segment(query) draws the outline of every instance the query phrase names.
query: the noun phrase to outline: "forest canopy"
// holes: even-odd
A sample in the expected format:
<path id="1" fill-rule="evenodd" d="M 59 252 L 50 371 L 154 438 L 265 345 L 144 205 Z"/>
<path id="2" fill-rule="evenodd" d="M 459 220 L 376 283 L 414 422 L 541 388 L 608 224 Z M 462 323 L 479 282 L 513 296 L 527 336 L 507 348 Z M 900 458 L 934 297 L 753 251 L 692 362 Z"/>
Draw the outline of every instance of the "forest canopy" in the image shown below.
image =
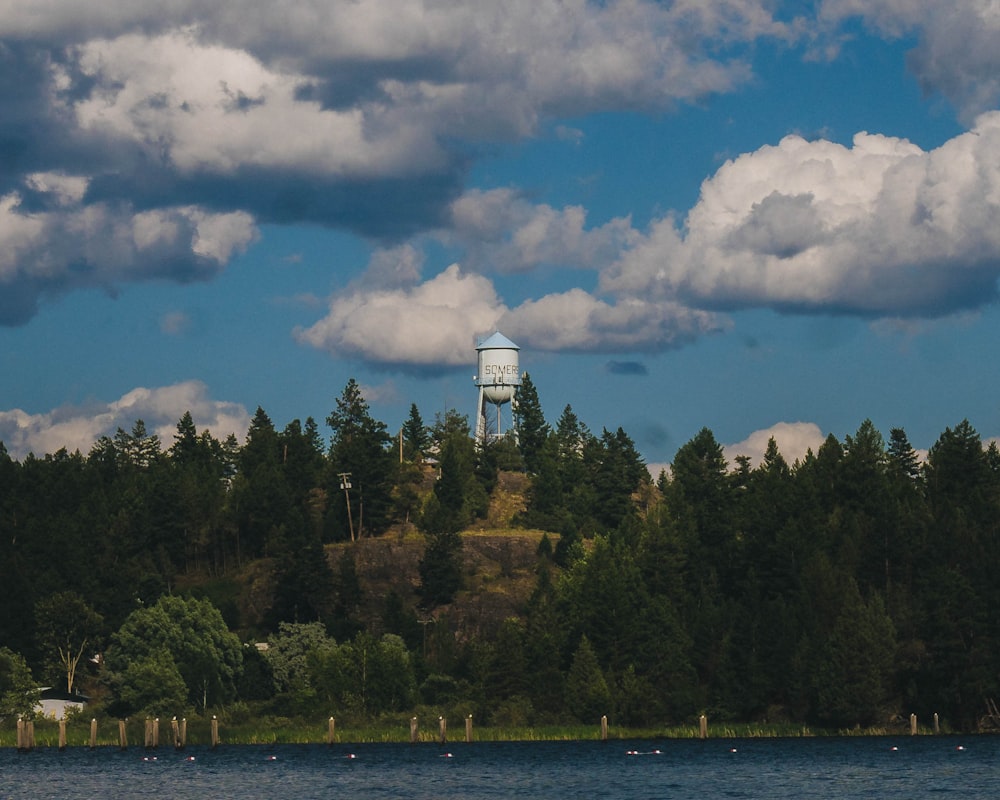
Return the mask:
<path id="1" fill-rule="evenodd" d="M 532 384 L 519 409 L 524 434 L 475 445 L 466 418 L 451 410 L 427 425 L 414 405 L 398 439 L 372 415 L 356 382 L 349 382 L 327 419 L 327 437 L 312 418 L 279 427 L 258 407 L 244 442 L 216 439 L 185 413 L 171 442 L 162 442 L 141 423 L 98 441 L 88 454 L 64 451 L 14 461 L 0 443 L 0 558 L 6 582 L 0 617 L 0 695 L 8 712 L 31 683 L 84 688 L 112 714 L 202 712 L 229 703 L 257 704 L 273 713 L 380 715 L 423 704 L 466 709 L 482 720 L 508 724 L 591 719 L 605 712 L 621 725 L 671 724 L 698 718 L 807 723 L 839 727 L 884 724 L 902 715 L 938 713 L 953 728 L 974 729 L 1000 688 L 999 562 L 1000 455 L 966 420 L 944 431 L 922 460 L 898 427 L 885 439 L 870 421 L 788 464 L 773 439 L 759 465 L 742 456 L 730 464 L 708 427 L 678 449 L 669 472 L 651 476 L 625 430 L 591 432 L 569 406 L 550 424 Z M 464 535 L 486 517 L 502 474 L 523 475 L 523 503 L 507 525 L 543 532 L 532 581 L 514 614 L 460 631 L 454 621 L 470 598 L 462 558 Z M 365 597 L 356 559 L 360 541 L 401 542 L 404 535 L 419 536 L 421 554 L 416 584 L 400 581 L 378 598 Z"/>

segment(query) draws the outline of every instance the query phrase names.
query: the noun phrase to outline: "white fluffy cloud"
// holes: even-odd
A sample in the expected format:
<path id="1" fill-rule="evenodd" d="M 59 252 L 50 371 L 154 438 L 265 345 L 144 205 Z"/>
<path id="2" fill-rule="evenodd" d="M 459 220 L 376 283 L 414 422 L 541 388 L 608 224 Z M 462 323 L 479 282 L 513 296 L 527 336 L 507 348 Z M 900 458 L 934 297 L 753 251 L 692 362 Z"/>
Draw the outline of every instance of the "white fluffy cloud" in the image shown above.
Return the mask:
<path id="1" fill-rule="evenodd" d="M 198 431 L 207 429 L 220 440 L 233 433 L 242 441 L 249 426 L 250 416 L 241 404 L 210 399 L 206 385 L 198 381 L 187 381 L 170 386 L 154 388 L 136 388 L 111 403 L 57 409 L 47 413 L 29 414 L 19 409 L 0 411 L 0 439 L 13 457 L 20 459 L 31 453 L 38 455 L 54 453 L 62 448 L 87 453 L 100 436 L 113 436 L 119 427 L 129 432 L 137 419 L 143 419 L 148 432 L 157 434 L 164 448 L 172 445 L 177 423 L 186 411 L 190 411 Z"/>
<path id="2" fill-rule="evenodd" d="M 875 316 L 940 315 L 979 305 L 995 297 L 1000 265 L 1000 112 L 981 116 L 972 130 L 927 153 L 906 140 L 866 133 L 856 134 L 852 147 L 793 136 L 728 162 L 703 184 L 700 197 L 680 231 L 672 217 L 658 221 L 641 243 L 624 254 L 603 276 L 602 289 L 613 292 L 648 293 L 705 308 L 732 309 L 751 307 L 844 312 Z"/>
<path id="3" fill-rule="evenodd" d="M 84 177 L 52 173 L 28 175 L 23 188 L 0 197 L 0 293 L 24 293 L 33 305 L 40 293 L 55 293 L 80 286 L 109 286 L 122 282 L 170 276 L 184 281 L 210 277 L 223 268 L 233 253 L 245 248 L 258 234 L 250 216 L 242 212 L 211 213 L 193 206 L 178 206 L 140 211 L 123 202 L 82 203 L 87 181 Z M 0 324 L 5 320 L 5 306 L 0 300 Z M 27 201 L 43 207 L 25 208 Z M 17 308 L 7 312 L 16 319 Z"/>
<path id="4" fill-rule="evenodd" d="M 718 312 L 750 308 L 854 314 L 874 318 L 936 317 L 978 307 L 995 298 L 1000 266 L 1000 112 L 980 116 L 973 129 L 928 152 L 904 139 L 859 132 L 850 146 L 792 136 L 728 162 L 704 182 L 698 201 L 681 224 L 670 214 L 640 233 L 625 217 L 588 230 L 585 209 L 532 204 L 513 190 L 469 191 L 452 204 L 451 226 L 434 237 L 463 253 L 463 269 L 515 273 L 546 266 L 573 267 L 600 276 L 595 292 L 575 288 L 504 306 L 489 279 L 461 273 L 456 266 L 421 285 L 422 259 L 415 244 L 380 252 L 370 268 L 366 286 L 337 295 L 326 318 L 299 336 L 308 344 L 389 364 L 457 364 L 473 335 L 497 324 L 523 345 L 547 351 L 632 352 L 665 350 L 730 325 Z"/>
<path id="5" fill-rule="evenodd" d="M 413 252 L 408 246 L 380 252 L 369 267 L 379 274 L 390 274 L 396 282 L 392 288 L 380 288 L 365 278 L 330 299 L 326 315 L 311 326 L 294 332 L 300 342 L 343 357 L 363 359 L 389 366 L 444 368 L 468 364 L 469 349 L 476 336 L 500 328 L 512 336 L 519 344 L 539 351 L 560 352 L 660 351 L 727 327 L 728 321 L 708 312 L 694 310 L 670 301 L 649 301 L 628 296 L 609 303 L 578 288 L 549 295 L 509 308 L 499 297 L 490 278 L 464 271 L 457 263 L 422 283 L 417 280 Z M 394 254 L 402 261 L 395 271 L 390 264 Z"/>
<path id="6" fill-rule="evenodd" d="M 624 298 L 612 303 L 590 295 L 579 288 L 562 293 L 548 295 L 536 300 L 530 300 L 509 311 L 501 318 L 499 326 L 518 341 L 537 350 L 555 352 L 654 352 L 671 348 L 727 327 L 729 323 L 710 313 L 691 309 L 669 301 L 647 301 L 640 298 Z"/>
<path id="7" fill-rule="evenodd" d="M 467 364 L 475 334 L 490 331 L 505 310 L 488 278 L 472 274 L 464 274 L 457 265 L 452 265 L 432 279 L 415 287 L 386 290 L 356 288 L 332 298 L 326 317 L 306 329 L 297 331 L 296 336 L 302 342 L 343 357 L 367 359 L 387 364 L 426 367 L 445 367 Z"/>
<path id="8" fill-rule="evenodd" d="M 71 175 L 36 187 L 47 199 L 40 218 L 19 209 L 18 187 L 29 187 L 32 176 L 10 173 L 0 185 L 0 278 L 8 282 L 0 304 L 0 324 L 18 324 L 31 317 L 45 292 L 146 277 L 185 279 L 220 268 L 248 239 L 256 221 L 320 223 L 391 241 L 440 225 L 460 188 L 470 155 L 484 142 L 508 141 L 537 134 L 543 121 L 607 110 L 664 110 L 674 103 L 730 90 L 750 79 L 747 45 L 762 38 L 791 40 L 798 26 L 774 19 L 768 0 L 709 0 L 663 4 L 652 0 L 513 0 L 499 5 L 491 0 L 297 0 L 253 7 L 195 0 L 142 4 L 113 0 L 96 6 L 82 0 L 13 0 L 0 7 L 0 54 L 7 81 L 0 81 L 0 141 L 25 142 L 15 161 L 48 176 Z M 455 239 L 469 245 L 468 270 L 493 257 L 499 270 L 528 269 L 561 253 L 578 261 L 599 259 L 630 228 L 624 220 L 587 232 L 582 209 L 531 208 L 506 200 L 511 229 L 480 242 L 469 204 L 484 200 L 470 193 L 456 215 Z M 157 258 L 148 250 L 172 246 L 169 257 Z M 56 216 L 50 206 L 56 201 L 73 206 Z"/>
<path id="9" fill-rule="evenodd" d="M 780 453 L 789 465 L 803 458 L 809 450 L 816 454 L 826 437 L 815 423 L 799 422 L 794 423 L 780 422 L 768 428 L 755 431 L 742 442 L 724 446 L 724 455 L 732 469 L 735 464 L 735 458 L 740 455 L 749 456 L 754 467 L 760 464 L 766 451 L 770 438 L 774 439 Z"/>
<path id="10" fill-rule="evenodd" d="M 78 46 L 74 68 L 108 88 L 71 104 L 70 109 L 82 132 L 132 140 L 153 160 L 164 159 L 182 173 L 203 171 L 225 174 L 241 169 L 271 169 L 321 172 L 347 179 L 375 175 L 399 176 L 440 169 L 445 160 L 430 131 L 411 124 L 380 124 L 382 108 L 323 109 L 318 101 L 297 99 L 296 93 L 309 76 L 271 71 L 245 51 L 197 41 L 194 29 L 188 28 L 153 37 L 133 33 L 111 40 L 93 40 Z"/>

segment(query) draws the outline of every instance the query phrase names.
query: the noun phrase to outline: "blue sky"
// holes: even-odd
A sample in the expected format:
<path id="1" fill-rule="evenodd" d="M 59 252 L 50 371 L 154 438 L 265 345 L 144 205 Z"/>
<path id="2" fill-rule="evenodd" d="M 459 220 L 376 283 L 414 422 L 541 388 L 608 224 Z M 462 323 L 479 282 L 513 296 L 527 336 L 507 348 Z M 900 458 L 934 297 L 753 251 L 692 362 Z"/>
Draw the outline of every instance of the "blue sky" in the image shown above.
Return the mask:
<path id="1" fill-rule="evenodd" d="M 594 432 L 623 426 L 655 471 L 705 425 L 734 454 L 759 455 L 772 435 L 791 462 L 831 433 L 842 439 L 869 417 L 883 433 L 901 426 L 920 450 L 966 417 L 986 439 L 1000 435 L 999 379 L 992 357 L 1000 326 L 1000 50 L 1000 11 L 988 0 L 949 6 L 930 0 L 515 2 L 428 0 L 306 0 L 235 6 L 189 0 L 150 4 L 14 1 L 0 12 L 0 438 L 14 457 L 80 448 L 141 418 L 169 445 L 177 419 L 190 409 L 199 428 L 242 436 L 257 405 L 280 427 L 295 418 L 323 421 L 350 377 L 361 383 L 374 415 L 396 431 L 415 402 L 428 423 L 447 408 L 474 414 L 475 337 L 498 329 L 518 344 L 550 423 L 569 405 Z"/>

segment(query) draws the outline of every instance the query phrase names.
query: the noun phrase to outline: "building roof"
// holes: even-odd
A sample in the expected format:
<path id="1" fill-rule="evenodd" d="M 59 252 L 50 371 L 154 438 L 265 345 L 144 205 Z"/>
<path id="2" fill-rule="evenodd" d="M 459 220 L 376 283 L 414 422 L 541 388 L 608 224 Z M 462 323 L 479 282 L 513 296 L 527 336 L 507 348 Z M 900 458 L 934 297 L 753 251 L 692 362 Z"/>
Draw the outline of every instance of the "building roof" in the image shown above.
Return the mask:
<path id="1" fill-rule="evenodd" d="M 476 347 L 477 351 L 491 349 L 508 349 L 519 350 L 520 348 L 500 332 L 498 330 L 489 337 L 479 342 L 478 346 Z"/>

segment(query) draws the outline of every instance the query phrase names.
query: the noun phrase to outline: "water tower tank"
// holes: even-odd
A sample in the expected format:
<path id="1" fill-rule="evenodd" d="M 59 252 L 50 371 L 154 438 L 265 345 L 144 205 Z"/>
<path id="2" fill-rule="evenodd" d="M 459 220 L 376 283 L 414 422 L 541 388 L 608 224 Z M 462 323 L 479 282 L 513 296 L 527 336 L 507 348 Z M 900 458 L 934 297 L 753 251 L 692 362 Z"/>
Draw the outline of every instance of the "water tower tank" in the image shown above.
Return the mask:
<path id="1" fill-rule="evenodd" d="M 502 334 L 497 332 L 478 344 L 478 370 L 476 385 L 482 388 L 485 399 L 494 404 L 503 404 L 511 401 L 520 382 L 518 355 L 519 347 Z"/>
<path id="2" fill-rule="evenodd" d="M 516 401 L 516 391 L 521 382 L 518 358 L 519 347 L 498 331 L 477 344 L 478 360 L 478 372 L 475 379 L 476 385 L 479 389 L 479 400 L 477 413 L 476 436 L 477 441 L 483 442 L 490 438 L 504 435 L 500 407 L 510 403 L 512 420 Z M 496 408 L 491 420 L 487 410 L 489 404 Z"/>

